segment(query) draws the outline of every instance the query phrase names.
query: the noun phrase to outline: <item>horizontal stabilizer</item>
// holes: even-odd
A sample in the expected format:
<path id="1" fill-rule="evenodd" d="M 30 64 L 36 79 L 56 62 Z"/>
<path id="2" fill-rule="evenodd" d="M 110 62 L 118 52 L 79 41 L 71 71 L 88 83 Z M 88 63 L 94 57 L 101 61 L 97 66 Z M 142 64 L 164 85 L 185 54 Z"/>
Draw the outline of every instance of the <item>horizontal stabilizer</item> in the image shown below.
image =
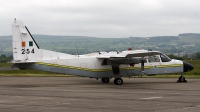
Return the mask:
<path id="1" fill-rule="evenodd" d="M 24 61 L 18 60 L 20 61 L 11 61 L 11 63 L 36 63 L 36 61 Z"/>

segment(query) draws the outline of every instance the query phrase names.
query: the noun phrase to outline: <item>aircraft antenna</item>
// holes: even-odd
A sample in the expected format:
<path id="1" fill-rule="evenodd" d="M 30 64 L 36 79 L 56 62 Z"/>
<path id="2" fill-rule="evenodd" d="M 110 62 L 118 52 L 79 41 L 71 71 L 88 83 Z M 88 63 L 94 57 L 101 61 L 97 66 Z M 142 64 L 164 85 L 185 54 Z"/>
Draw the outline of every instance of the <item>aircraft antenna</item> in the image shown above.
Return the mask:
<path id="1" fill-rule="evenodd" d="M 119 48 L 117 44 L 116 45 L 117 49 L 113 50 L 117 52 L 118 55 L 119 53 Z"/>
<path id="2" fill-rule="evenodd" d="M 100 54 L 102 53 L 100 51 L 96 51 Z"/>

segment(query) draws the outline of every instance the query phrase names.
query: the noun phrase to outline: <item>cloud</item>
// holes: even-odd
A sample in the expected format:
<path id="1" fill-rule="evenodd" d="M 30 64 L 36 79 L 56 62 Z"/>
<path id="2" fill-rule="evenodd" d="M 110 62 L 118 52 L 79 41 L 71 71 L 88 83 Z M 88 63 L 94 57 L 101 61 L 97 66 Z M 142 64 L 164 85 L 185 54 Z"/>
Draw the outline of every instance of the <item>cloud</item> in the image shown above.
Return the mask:
<path id="1" fill-rule="evenodd" d="M 200 1 L 196 0 L 177 0 L 173 1 L 165 0 L 83 0 L 58 0 L 54 1 L 50 0 L 41 0 L 43 1 L 35 0 L 1 0 L 0 9 L 1 22 L 0 25 L 4 28 L 0 31 L 0 35 L 11 35 L 11 24 L 14 18 L 21 19 L 23 20 L 25 24 L 33 34 L 65 35 L 72 35 L 100 37 L 109 37 L 113 38 L 115 37 L 144 36 L 171 35 L 177 35 L 180 33 L 194 32 L 199 33 L 199 28 L 200 24 L 199 20 L 200 16 L 199 8 Z"/>

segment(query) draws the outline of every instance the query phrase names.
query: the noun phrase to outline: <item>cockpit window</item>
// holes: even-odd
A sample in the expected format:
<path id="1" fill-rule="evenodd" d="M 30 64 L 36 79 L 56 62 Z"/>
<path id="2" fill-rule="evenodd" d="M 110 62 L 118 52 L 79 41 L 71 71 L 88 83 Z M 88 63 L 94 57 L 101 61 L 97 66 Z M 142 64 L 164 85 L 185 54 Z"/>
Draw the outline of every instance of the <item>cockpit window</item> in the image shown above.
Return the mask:
<path id="1" fill-rule="evenodd" d="M 160 55 L 162 62 L 170 62 L 172 60 L 170 58 L 163 54 Z"/>

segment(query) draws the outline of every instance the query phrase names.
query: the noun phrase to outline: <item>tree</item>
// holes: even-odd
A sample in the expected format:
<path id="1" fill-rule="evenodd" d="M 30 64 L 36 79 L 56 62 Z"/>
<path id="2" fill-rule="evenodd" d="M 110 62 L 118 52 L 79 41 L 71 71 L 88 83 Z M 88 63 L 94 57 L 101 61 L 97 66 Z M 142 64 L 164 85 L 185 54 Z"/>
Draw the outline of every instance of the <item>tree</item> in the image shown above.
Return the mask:
<path id="1" fill-rule="evenodd" d="M 183 57 L 176 56 L 172 54 L 169 54 L 168 57 L 172 59 L 184 60 L 183 59 Z"/>
<path id="2" fill-rule="evenodd" d="M 200 59 L 200 52 L 197 52 L 196 54 L 195 52 L 194 59 Z"/>

